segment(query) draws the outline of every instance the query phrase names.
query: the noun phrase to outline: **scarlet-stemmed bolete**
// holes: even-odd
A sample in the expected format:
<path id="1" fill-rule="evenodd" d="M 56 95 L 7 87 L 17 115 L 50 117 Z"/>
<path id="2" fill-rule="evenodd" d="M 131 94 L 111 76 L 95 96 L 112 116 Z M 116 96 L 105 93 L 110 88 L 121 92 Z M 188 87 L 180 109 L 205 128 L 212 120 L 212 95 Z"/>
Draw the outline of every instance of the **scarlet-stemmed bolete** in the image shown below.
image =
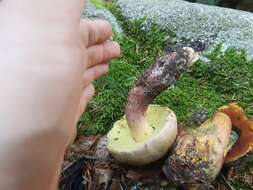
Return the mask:
<path id="1" fill-rule="evenodd" d="M 187 189 L 208 189 L 210 184 L 216 177 L 220 171 L 222 167 L 226 153 L 226 149 L 229 142 L 231 131 L 232 126 L 230 118 L 225 114 L 218 111 L 214 116 L 203 123 L 200 127 L 196 128 L 188 128 L 180 129 L 178 136 L 174 145 L 171 153 L 164 166 L 164 172 L 169 180 L 173 182 L 176 186 L 182 186 Z"/>
<path id="2" fill-rule="evenodd" d="M 235 131 L 239 132 L 239 138 L 236 143 L 228 153 L 226 157 L 225 162 L 227 163 L 238 160 L 240 158 L 244 156 L 250 151 L 252 150 L 253 146 L 253 120 L 250 120 L 246 115 L 246 114 L 242 108 L 240 107 L 235 103 L 232 103 L 227 106 L 220 107 L 220 111 L 228 115 L 232 122 L 233 129 L 235 129 Z"/>
<path id="3" fill-rule="evenodd" d="M 153 100 L 157 96 L 163 91 L 169 87 L 175 84 L 180 75 L 190 67 L 199 57 L 198 52 L 188 46 L 183 48 L 179 48 L 175 51 L 167 53 L 156 61 L 140 78 L 136 83 L 129 95 L 126 107 L 126 114 L 124 118 L 116 122 L 108 135 L 108 148 L 113 157 L 120 162 L 135 165 L 142 165 L 150 163 L 157 160 L 167 153 L 168 150 L 176 139 L 177 131 L 177 120 L 173 111 L 168 108 L 157 105 L 149 105 Z"/>

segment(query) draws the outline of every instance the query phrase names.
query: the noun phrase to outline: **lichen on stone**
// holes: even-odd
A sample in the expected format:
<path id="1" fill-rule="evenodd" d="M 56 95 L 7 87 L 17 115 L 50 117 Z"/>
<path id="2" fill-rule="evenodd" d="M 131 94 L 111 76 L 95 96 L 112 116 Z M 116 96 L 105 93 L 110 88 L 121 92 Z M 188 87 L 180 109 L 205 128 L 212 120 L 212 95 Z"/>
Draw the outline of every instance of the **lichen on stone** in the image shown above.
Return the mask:
<path id="1" fill-rule="evenodd" d="M 253 14 L 248 12 L 241 11 L 225 8 L 210 6 L 187 2 L 180 0 L 116 0 L 117 5 L 120 9 L 122 14 L 126 19 L 133 20 L 143 18 L 145 18 L 144 29 L 148 29 L 152 24 L 156 24 L 161 30 L 171 31 L 176 33 L 178 41 L 187 40 L 195 41 L 196 40 L 200 40 L 210 44 L 209 50 L 218 45 L 219 44 L 223 44 L 224 49 L 231 48 L 242 49 L 246 49 L 250 58 L 253 58 Z"/>

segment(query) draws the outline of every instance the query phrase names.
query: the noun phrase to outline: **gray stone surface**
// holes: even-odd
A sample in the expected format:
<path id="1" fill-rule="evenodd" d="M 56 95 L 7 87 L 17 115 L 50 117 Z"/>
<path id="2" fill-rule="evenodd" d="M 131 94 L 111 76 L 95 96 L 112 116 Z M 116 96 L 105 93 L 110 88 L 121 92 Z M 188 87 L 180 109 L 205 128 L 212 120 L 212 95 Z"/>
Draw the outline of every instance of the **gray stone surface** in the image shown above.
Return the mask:
<path id="1" fill-rule="evenodd" d="M 246 12 L 224 8 L 191 3 L 180 0 L 116 0 L 119 7 L 123 15 L 128 19 L 133 20 L 133 19 L 146 18 L 145 27 L 146 30 L 151 23 L 155 23 L 162 29 L 175 32 L 177 35 L 178 41 L 185 38 L 189 40 L 200 40 L 212 44 L 211 48 L 216 44 L 222 43 L 225 48 L 229 47 L 241 49 L 241 48 L 246 49 L 250 57 L 253 58 L 253 13 Z"/>
<path id="2" fill-rule="evenodd" d="M 87 5 L 86 10 L 84 12 L 83 17 L 86 17 L 90 19 L 102 19 L 106 20 L 112 24 L 113 28 L 116 33 L 122 34 L 123 32 L 115 17 L 113 16 L 111 12 L 105 9 L 96 9 L 92 4 L 88 2 Z"/>

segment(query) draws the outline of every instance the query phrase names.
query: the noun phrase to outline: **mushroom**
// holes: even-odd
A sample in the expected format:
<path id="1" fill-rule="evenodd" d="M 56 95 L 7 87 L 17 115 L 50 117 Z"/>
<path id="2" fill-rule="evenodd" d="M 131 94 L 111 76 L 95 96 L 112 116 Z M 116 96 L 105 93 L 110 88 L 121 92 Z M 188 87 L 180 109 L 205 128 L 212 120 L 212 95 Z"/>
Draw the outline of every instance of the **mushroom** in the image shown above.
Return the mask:
<path id="1" fill-rule="evenodd" d="M 235 144 L 232 148 L 228 153 L 226 157 L 225 162 L 228 163 L 235 161 L 244 156 L 253 149 L 253 120 L 250 120 L 246 115 L 243 109 L 240 107 L 235 103 L 232 103 L 227 106 L 220 107 L 220 111 L 224 113 L 229 116 L 232 122 L 233 129 L 237 132 L 239 133 L 239 138 Z"/>
<path id="2" fill-rule="evenodd" d="M 216 177 L 220 171 L 222 167 L 226 153 L 226 149 L 230 139 L 231 130 L 232 126 L 230 118 L 225 114 L 218 111 L 214 116 L 203 123 L 200 127 L 196 128 L 192 128 L 186 127 L 179 130 L 179 133 L 171 153 L 164 166 L 163 170 L 168 179 L 176 185 L 188 189 L 208 189 L 210 184 Z"/>
<path id="3" fill-rule="evenodd" d="M 199 52 L 189 47 L 185 47 L 181 48 L 178 48 L 174 51 L 168 52 L 162 57 L 157 60 L 140 78 L 136 83 L 129 95 L 124 117 L 115 123 L 113 127 L 108 134 L 108 149 L 115 159 L 120 162 L 132 165 L 142 165 L 150 163 L 159 159 L 166 154 L 176 138 L 177 132 L 177 121 L 175 113 L 168 108 L 157 105 L 149 105 L 162 91 L 175 84 L 180 75 L 184 72 L 198 60 L 199 56 Z"/>

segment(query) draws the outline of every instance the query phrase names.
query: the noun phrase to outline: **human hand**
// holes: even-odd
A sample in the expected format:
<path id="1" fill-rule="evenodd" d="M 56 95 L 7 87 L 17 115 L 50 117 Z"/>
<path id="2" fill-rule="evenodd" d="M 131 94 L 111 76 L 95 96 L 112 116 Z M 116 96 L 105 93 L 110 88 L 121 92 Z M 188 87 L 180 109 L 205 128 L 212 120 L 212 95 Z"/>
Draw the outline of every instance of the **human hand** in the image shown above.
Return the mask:
<path id="1" fill-rule="evenodd" d="M 79 19 L 85 3 L 81 0 L 70 1 L 66 0 L 46 0 L 42 1 L 24 0 L 15 0 L 11 1 L 3 0 L 0 4 L 0 14 L 1 18 L 0 23 L 1 28 L 0 35 L 0 56 L 1 60 L 0 67 L 0 85 L 2 89 L 0 100 L 1 133 L 0 138 L 1 151 L 0 166 L 0 189 L 46 189 L 55 188 L 60 169 L 62 157 L 67 146 L 75 134 L 75 124 L 94 93 L 93 81 L 106 73 L 108 69 L 107 63 L 110 59 L 118 57 L 120 53 L 120 49 L 117 43 L 108 42 L 112 34 L 111 26 L 107 22 L 99 21 L 93 22 Z"/>

